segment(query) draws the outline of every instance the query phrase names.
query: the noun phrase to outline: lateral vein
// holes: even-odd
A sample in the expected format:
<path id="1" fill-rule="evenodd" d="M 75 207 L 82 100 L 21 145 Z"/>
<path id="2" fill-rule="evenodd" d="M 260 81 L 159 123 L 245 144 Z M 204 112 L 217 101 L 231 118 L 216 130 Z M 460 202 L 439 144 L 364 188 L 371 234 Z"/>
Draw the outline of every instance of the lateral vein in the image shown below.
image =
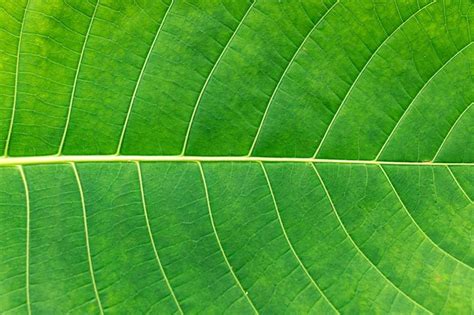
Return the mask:
<path id="1" fill-rule="evenodd" d="M 260 314 L 259 313 L 254 304 L 248 295 L 247 291 L 243 287 L 236 275 L 226 255 L 218 235 L 212 212 L 207 184 L 204 171 L 200 162 L 197 162 L 199 169 L 204 188 L 206 201 L 211 224 L 218 246 L 228 268 L 236 283 L 252 308 L 255 314 Z"/>
<path id="2" fill-rule="evenodd" d="M 383 167 L 379 165 L 380 170 L 381 170 L 389 184 L 391 188 L 391 189 L 395 194 L 399 203 L 401 204 L 404 211 L 422 234 L 432 245 L 438 249 L 443 253 L 458 263 L 461 264 L 471 270 L 472 270 L 472 267 L 471 267 L 442 248 L 429 237 L 419 225 L 410 212 L 403 201 L 402 200 L 398 192 L 390 179 L 388 175 Z"/>
<path id="3" fill-rule="evenodd" d="M 214 64 L 202 87 L 196 102 L 194 106 L 193 110 L 186 132 L 181 152 L 181 156 L 184 156 L 185 152 L 186 152 L 187 146 L 195 116 L 202 98 L 207 87 L 209 82 L 223 57 L 227 51 L 231 43 L 238 32 L 244 21 L 255 4 L 257 0 L 254 0 L 247 10 L 244 15 L 226 44 L 218 58 Z"/>
<path id="4" fill-rule="evenodd" d="M 336 217 L 338 222 L 346 235 L 354 247 L 360 255 L 362 255 L 375 271 L 400 293 L 417 306 L 429 313 L 433 315 L 433 313 L 420 304 L 408 295 L 397 286 L 389 279 L 387 277 L 369 258 L 362 250 L 357 244 L 347 230 L 339 215 L 338 211 L 337 211 L 327 188 L 323 180 L 314 164 L 311 164 L 318 178 L 321 185 L 325 192 L 327 198 Z"/>
<path id="5" fill-rule="evenodd" d="M 337 0 L 322 16 L 314 25 L 307 34 L 293 55 L 286 67 L 273 91 L 271 96 L 267 104 L 263 115 L 252 144 L 248 154 L 248 156 L 252 156 L 254 150 L 260 135 L 261 131 L 266 120 L 271 106 L 276 95 L 280 87 L 283 80 L 299 54 L 302 48 L 306 43 L 315 29 L 316 29 L 325 18 L 334 8 L 339 2 L 339 0 Z"/>
<path id="6" fill-rule="evenodd" d="M 27 306 L 28 314 L 31 315 L 31 311 L 30 288 L 30 211 L 31 213 L 30 204 L 29 189 L 25 173 L 23 167 L 19 164 L 18 168 L 24 187 L 25 192 L 26 210 L 26 249 L 25 274 L 26 274 L 25 278 L 26 284 L 26 302 Z"/>
<path id="7" fill-rule="evenodd" d="M 471 107 L 474 103 L 472 103 L 464 109 L 453 124 L 448 132 L 444 138 L 442 142 L 437 151 L 432 159 L 432 161 L 436 161 L 439 154 L 449 138 L 452 132 L 455 128 L 458 123 L 462 118 L 466 112 L 468 112 Z"/>
<path id="8" fill-rule="evenodd" d="M 158 28 L 154 38 L 151 44 L 144 62 L 140 72 L 139 77 L 135 86 L 131 99 L 125 120 L 121 133 L 118 144 L 116 152 L 117 156 L 120 153 L 123 143 L 131 114 L 138 90 L 140 86 L 144 73 L 149 61 L 152 52 L 161 31 L 165 23 L 169 13 L 174 3 L 174 0 L 172 0 L 171 4 L 169 5 Z"/>
<path id="9" fill-rule="evenodd" d="M 312 277 L 307 269 L 296 252 L 288 236 L 281 217 L 280 213 L 273 190 L 269 177 L 263 163 L 259 162 L 260 165 L 266 180 L 277 216 L 278 220 L 284 236 L 289 247 L 292 253 L 300 266 L 310 281 L 317 290 L 335 312 L 336 314 L 340 314 L 340 313 L 319 286 L 314 278 Z"/>
<path id="10" fill-rule="evenodd" d="M 433 73 L 433 75 L 426 81 L 406 108 L 387 138 L 383 144 L 376 157 L 375 160 L 378 160 L 383 153 L 387 146 L 390 142 L 401 124 L 410 112 L 413 107 L 413 105 L 418 98 L 426 88 L 433 79 L 452 61 L 458 56 L 466 49 L 470 47 L 472 43 L 469 43 L 456 53 L 452 56 L 444 63 L 439 67 L 437 71 Z M 444 145 L 444 140 L 443 143 Z"/>
<path id="11" fill-rule="evenodd" d="M 360 71 L 348 90 L 339 106 L 336 111 L 321 140 L 313 155 L 313 158 L 318 155 L 328 135 L 340 113 L 352 91 L 358 82 L 363 73 L 364 73 L 373 59 L 375 58 L 379 51 L 393 36 L 396 33 L 410 20 L 423 10 L 436 2 L 435 0 L 420 8 L 398 26 L 376 49 L 364 65 L 361 71 Z"/>
<path id="12" fill-rule="evenodd" d="M 19 63 L 21 47 L 22 39 L 24 31 L 24 27 L 29 4 L 31 0 L 28 0 L 25 7 L 22 20 L 19 37 L 18 44 L 16 59 L 15 79 L 14 86 L 13 104 L 9 127 L 4 150 L 4 157 L 8 156 L 8 152 L 12 135 L 15 117 L 16 111 L 18 91 Z"/>
<path id="13" fill-rule="evenodd" d="M 84 194 L 79 174 L 76 166 L 74 162 L 70 163 L 73 170 L 75 176 L 79 191 L 81 202 L 83 218 L 86 247 L 90 274 L 95 296 L 99 309 L 101 315 L 105 314 L 104 313 L 98 290 L 96 283 L 94 272 L 90 247 L 89 238 L 88 226 L 87 221 L 87 215 Z"/>
<path id="14" fill-rule="evenodd" d="M 463 194 L 466 198 L 467 199 L 472 203 L 473 203 L 473 201 L 470 196 L 469 196 L 461 185 L 452 171 L 449 166 L 446 166 L 446 167 L 450 174 L 452 178 Z"/>
<path id="15" fill-rule="evenodd" d="M 58 151 L 58 155 L 61 155 L 62 153 L 65 141 L 69 128 L 70 120 L 72 113 L 74 98 L 78 80 L 83 58 L 88 41 L 89 37 L 92 27 L 93 22 L 95 18 L 97 10 L 98 9 L 100 0 L 97 0 L 91 19 L 89 23 L 88 29 L 85 36 L 78 63 L 74 79 L 68 108 L 68 112 L 66 117 L 66 121 Z"/>
<path id="16" fill-rule="evenodd" d="M 146 204 L 144 188 L 142 175 L 140 163 L 139 162 L 135 162 L 137 169 L 140 189 L 142 204 L 147 228 L 150 240 L 154 253 L 157 262 L 166 284 L 177 307 L 180 314 L 184 314 L 184 313 L 179 303 L 172 287 L 167 276 L 163 266 L 154 240 L 149 218 Z"/>

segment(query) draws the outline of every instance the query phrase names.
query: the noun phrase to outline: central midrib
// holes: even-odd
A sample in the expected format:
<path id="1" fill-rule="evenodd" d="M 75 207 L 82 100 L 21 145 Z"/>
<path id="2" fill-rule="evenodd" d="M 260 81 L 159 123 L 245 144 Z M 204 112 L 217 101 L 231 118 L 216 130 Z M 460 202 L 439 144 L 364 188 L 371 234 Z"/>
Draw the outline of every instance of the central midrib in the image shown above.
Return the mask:
<path id="1" fill-rule="evenodd" d="M 87 162 L 91 163 L 98 162 L 131 162 L 135 161 L 140 162 L 273 162 L 296 163 L 330 163 L 353 164 L 388 165 L 436 166 L 441 166 L 446 165 L 453 166 L 460 165 L 469 166 L 474 163 L 450 162 L 417 162 L 361 160 L 333 159 L 304 158 L 292 157 L 259 157 L 237 156 L 197 156 L 149 155 L 64 155 L 56 156 L 39 156 L 17 157 L 4 157 L 0 158 L 0 166 L 38 164 L 53 164 L 58 163 Z"/>

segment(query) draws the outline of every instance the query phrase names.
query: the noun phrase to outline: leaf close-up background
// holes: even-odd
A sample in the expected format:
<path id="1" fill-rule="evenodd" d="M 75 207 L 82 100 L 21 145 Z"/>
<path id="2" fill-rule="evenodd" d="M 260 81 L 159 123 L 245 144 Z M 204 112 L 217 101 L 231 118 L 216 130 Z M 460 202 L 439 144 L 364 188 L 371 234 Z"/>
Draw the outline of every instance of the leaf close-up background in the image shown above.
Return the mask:
<path id="1" fill-rule="evenodd" d="M 474 184 L 474 45 L 474 4 L 472 0 L 176 0 L 0 0 L 0 314 L 372 314 L 472 314 L 474 278 L 472 240 Z"/>

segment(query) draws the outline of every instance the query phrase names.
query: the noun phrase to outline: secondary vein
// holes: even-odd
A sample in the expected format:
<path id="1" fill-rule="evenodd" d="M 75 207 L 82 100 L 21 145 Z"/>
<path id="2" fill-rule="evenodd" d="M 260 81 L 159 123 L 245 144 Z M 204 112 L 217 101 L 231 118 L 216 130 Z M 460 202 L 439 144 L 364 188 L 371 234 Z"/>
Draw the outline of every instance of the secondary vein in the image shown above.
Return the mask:
<path id="1" fill-rule="evenodd" d="M 409 217 L 414 224 L 421 233 L 432 245 L 438 249 L 447 256 L 451 258 L 458 263 L 461 264 L 471 270 L 473 269 L 473 268 L 465 263 L 442 248 L 427 235 L 424 231 L 419 225 L 410 212 L 401 198 L 398 192 L 392 182 L 390 178 L 383 167 L 379 165 L 379 167 L 390 186 L 392 191 L 393 191 L 399 203 L 401 204 L 404 211 Z"/>
<path id="2" fill-rule="evenodd" d="M 202 98 L 207 87 L 209 82 L 223 57 L 227 51 L 231 43 L 238 32 L 244 21 L 255 4 L 257 0 L 254 0 L 247 10 L 234 31 L 223 50 L 214 64 L 200 92 L 196 102 L 194 106 L 193 110 L 186 132 L 181 153 L 183 157 L 185 153 L 187 148 L 189 138 L 193 124 L 195 116 Z"/>
<path id="3" fill-rule="evenodd" d="M 16 62 L 15 76 L 14 89 L 13 101 L 12 112 L 7 136 L 4 151 L 5 158 L 8 154 L 9 147 L 13 130 L 14 123 L 16 111 L 18 91 L 19 64 L 20 55 L 22 39 L 22 36 L 24 32 L 24 28 L 26 17 L 27 12 L 30 1 L 28 0 L 25 7 L 23 14 L 18 43 Z"/>
<path id="4" fill-rule="evenodd" d="M 104 313 L 98 290 L 96 283 L 94 272 L 90 247 L 89 238 L 88 226 L 87 221 L 87 215 L 85 203 L 84 195 L 80 178 L 78 171 L 76 167 L 75 163 L 70 163 L 72 168 L 76 179 L 79 191 L 81 202 L 82 209 L 85 238 L 89 270 L 94 291 L 95 296 L 99 309 L 101 315 L 105 314 Z"/>
<path id="5" fill-rule="evenodd" d="M 300 266 L 310 281 L 314 286 L 323 298 L 330 306 L 334 310 L 336 314 L 340 314 L 336 307 L 333 304 L 325 294 L 317 283 L 315 279 L 311 276 L 309 272 L 299 257 L 290 240 L 288 236 L 282 220 L 278 206 L 276 200 L 272 187 L 269 177 L 263 163 L 259 162 L 261 167 L 268 186 L 273 203 L 281 229 L 288 245 L 292 253 Z"/>
<path id="6" fill-rule="evenodd" d="M 172 287 L 167 276 L 163 266 L 154 240 L 147 209 L 144 188 L 141 167 L 139 162 L 135 162 L 137 168 L 140 190 L 142 203 L 146 224 L 150 240 L 154 253 L 157 262 L 166 284 L 177 307 L 180 314 L 184 314 L 184 313 L 179 303 Z"/>
<path id="7" fill-rule="evenodd" d="M 380 50 L 406 23 L 414 17 L 420 12 L 431 5 L 436 2 L 436 0 L 425 5 L 420 8 L 398 26 L 376 49 L 372 54 L 363 67 L 351 85 L 340 104 L 330 122 L 320 142 L 313 155 L 313 157 L 317 157 L 326 139 L 341 111 L 359 80 L 362 75 L 366 70 L 371 62 L 377 55 Z"/>
<path id="8" fill-rule="evenodd" d="M 166 11 L 154 37 L 152 44 L 151 44 L 144 62 L 140 72 L 139 77 L 135 86 L 131 99 L 125 120 L 119 140 L 116 152 L 117 156 L 120 153 L 123 143 L 128 125 L 131 114 L 136 98 L 137 93 L 141 83 L 144 73 L 149 61 L 152 52 L 161 31 L 168 15 L 173 5 L 174 1 L 172 1 Z"/>
<path id="9" fill-rule="evenodd" d="M 338 0 L 330 7 L 314 25 L 307 34 L 293 55 L 291 59 L 287 65 L 284 71 L 280 77 L 278 82 L 274 89 L 272 94 L 267 104 L 263 115 L 260 123 L 249 151 L 248 156 L 252 155 L 260 135 L 261 131 L 266 120 L 271 106 L 276 95 L 280 87 L 283 80 L 299 54 L 302 48 L 306 43 L 315 29 L 316 29 L 325 18 L 334 8 L 339 2 Z"/>
<path id="10" fill-rule="evenodd" d="M 255 314 L 260 314 L 259 313 L 254 304 L 248 295 L 247 291 L 243 287 L 236 275 L 226 255 L 217 232 L 216 226 L 213 217 L 210 201 L 208 189 L 204 171 L 200 162 L 197 162 L 199 169 L 204 188 L 206 201 L 209 215 L 213 231 L 218 245 L 222 255 L 228 268 L 236 283 L 252 308 Z"/>
<path id="11" fill-rule="evenodd" d="M 92 27 L 93 22 L 95 18 L 97 10 L 98 9 L 100 0 L 97 0 L 91 19 L 89 23 L 88 29 L 85 36 L 78 63 L 73 83 L 71 94 L 66 121 L 58 151 L 58 155 L 61 155 L 69 128 L 70 120 L 72 113 L 73 104 L 78 80 L 83 58 L 89 37 Z"/>
<path id="12" fill-rule="evenodd" d="M 330 204 L 339 224 L 351 243 L 360 255 L 362 255 L 366 260 L 379 275 L 383 278 L 392 286 L 404 296 L 409 300 L 422 309 L 428 313 L 433 314 L 433 313 L 413 299 L 392 282 L 369 258 L 362 250 L 357 244 L 347 230 L 339 215 L 334 204 L 331 196 L 322 178 L 314 164 L 311 165 L 315 172 Z"/>
<path id="13" fill-rule="evenodd" d="M 31 315 L 31 311 L 30 288 L 30 211 L 30 204 L 29 189 L 25 173 L 23 167 L 20 165 L 18 168 L 24 186 L 26 206 L 26 258 L 25 265 L 26 296 L 26 302 L 29 315 Z"/>

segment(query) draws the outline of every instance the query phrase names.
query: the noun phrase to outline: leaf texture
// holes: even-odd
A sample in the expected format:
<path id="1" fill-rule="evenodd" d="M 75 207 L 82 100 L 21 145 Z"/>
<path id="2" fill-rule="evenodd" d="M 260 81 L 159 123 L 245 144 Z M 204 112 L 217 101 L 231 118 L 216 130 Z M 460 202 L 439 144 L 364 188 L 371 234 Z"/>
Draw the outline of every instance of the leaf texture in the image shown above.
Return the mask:
<path id="1" fill-rule="evenodd" d="M 0 2 L 0 153 L 0 312 L 4 314 L 209 314 L 283 314 L 471 314 L 474 254 L 472 248 L 474 156 L 474 47 L 472 43 L 474 8 L 471 0 L 351 0 L 257 1 L 51 0 L 7 0 Z"/>

